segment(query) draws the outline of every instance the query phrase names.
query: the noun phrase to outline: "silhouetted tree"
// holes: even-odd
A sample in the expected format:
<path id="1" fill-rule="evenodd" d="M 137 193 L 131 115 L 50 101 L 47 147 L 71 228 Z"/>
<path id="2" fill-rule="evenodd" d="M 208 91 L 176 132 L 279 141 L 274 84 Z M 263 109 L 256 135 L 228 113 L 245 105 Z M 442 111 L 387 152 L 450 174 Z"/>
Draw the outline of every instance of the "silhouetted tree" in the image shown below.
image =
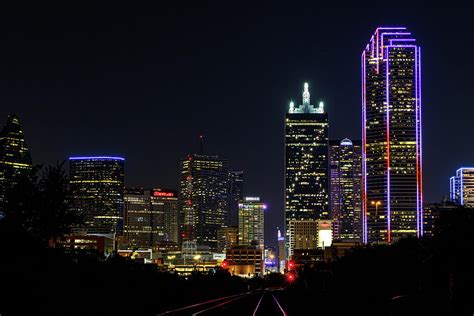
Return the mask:
<path id="1" fill-rule="evenodd" d="M 82 216 L 69 210 L 67 205 L 68 187 L 68 179 L 64 170 L 64 162 L 44 168 L 41 166 L 34 166 L 30 172 L 18 175 L 14 180 L 13 185 L 8 188 L 6 192 L 5 218 L 1 223 L 1 228 L 10 232 L 25 232 L 29 234 L 42 244 L 47 245 L 49 240 L 53 240 L 69 232 L 72 226 L 82 222 Z"/>

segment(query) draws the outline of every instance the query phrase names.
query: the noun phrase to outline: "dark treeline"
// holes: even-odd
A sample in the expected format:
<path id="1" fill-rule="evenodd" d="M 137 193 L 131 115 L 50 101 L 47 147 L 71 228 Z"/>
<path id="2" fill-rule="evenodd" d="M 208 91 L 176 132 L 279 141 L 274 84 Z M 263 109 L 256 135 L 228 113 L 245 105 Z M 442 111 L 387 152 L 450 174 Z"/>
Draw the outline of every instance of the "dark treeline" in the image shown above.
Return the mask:
<path id="1" fill-rule="evenodd" d="M 371 246 L 359 249 L 332 263 L 323 263 L 314 268 L 302 268 L 294 284 L 288 288 L 289 301 L 313 301 L 318 311 L 336 315 L 472 315 L 474 310 L 474 262 L 472 254 L 474 250 L 473 238 L 474 228 L 474 208 L 460 208 L 442 212 L 436 224 L 435 237 L 416 239 L 417 238 L 404 239 L 390 246 Z M 297 315 L 304 310 L 305 304 L 290 304 L 290 311 Z"/>

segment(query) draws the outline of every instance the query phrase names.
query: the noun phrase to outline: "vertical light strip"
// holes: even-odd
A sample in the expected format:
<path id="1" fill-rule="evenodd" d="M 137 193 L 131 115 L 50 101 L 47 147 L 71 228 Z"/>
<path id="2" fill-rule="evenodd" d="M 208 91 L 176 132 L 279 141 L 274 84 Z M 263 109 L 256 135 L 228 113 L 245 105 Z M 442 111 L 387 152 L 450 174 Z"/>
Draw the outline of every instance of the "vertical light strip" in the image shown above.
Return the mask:
<path id="1" fill-rule="evenodd" d="M 420 158 L 420 179 L 419 177 L 420 185 L 420 202 L 419 200 L 420 206 L 421 225 L 420 229 L 422 237 L 424 232 L 423 221 L 423 131 L 422 117 L 423 115 L 421 98 L 422 100 L 421 89 L 421 48 L 422 47 L 418 46 L 418 117 L 420 121 L 418 129 L 419 145 L 418 143 L 419 148 Z"/>
<path id="2" fill-rule="evenodd" d="M 460 197 L 461 205 L 464 205 L 464 189 L 463 182 L 464 175 L 463 170 L 461 167 L 459 175 L 460 181 Z"/>
<path id="3" fill-rule="evenodd" d="M 363 243 L 368 243 L 367 232 L 367 190 L 366 157 L 366 51 L 363 51 L 361 60 L 362 66 L 362 127 L 362 137 L 363 141 L 362 148 L 362 203 L 362 238 Z"/>
<path id="4" fill-rule="evenodd" d="M 414 70 L 415 88 L 415 124 L 416 130 L 415 149 L 416 167 L 415 165 L 416 175 L 416 229 L 417 237 L 420 237 L 420 214 L 419 205 L 420 198 L 419 175 L 420 172 L 419 167 L 419 124 L 419 104 L 418 99 L 419 101 L 418 88 L 418 52 L 415 46 Z"/>
<path id="5" fill-rule="evenodd" d="M 390 82 L 389 75 L 389 50 L 390 46 L 387 46 L 386 51 L 386 57 L 387 55 L 386 64 L 386 79 L 385 77 L 386 83 L 386 140 L 387 144 L 386 145 L 387 149 L 386 153 L 387 157 L 387 199 L 386 203 L 387 215 L 387 240 L 389 244 L 391 242 L 390 223 L 391 219 L 390 208 L 390 153 L 390 124 L 389 93 Z"/>

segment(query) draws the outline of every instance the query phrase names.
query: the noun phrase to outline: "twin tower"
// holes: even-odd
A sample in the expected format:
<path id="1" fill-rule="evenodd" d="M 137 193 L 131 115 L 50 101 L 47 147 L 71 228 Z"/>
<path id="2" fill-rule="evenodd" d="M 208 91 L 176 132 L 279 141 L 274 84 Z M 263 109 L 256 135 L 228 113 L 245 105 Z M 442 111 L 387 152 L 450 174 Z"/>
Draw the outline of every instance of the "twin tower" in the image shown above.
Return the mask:
<path id="1" fill-rule="evenodd" d="M 296 237 L 292 222 L 303 221 L 332 220 L 336 233 L 335 238 L 345 238 L 342 227 L 351 227 L 347 222 L 352 220 L 352 230 L 345 237 L 365 243 L 391 243 L 402 237 L 423 236 L 422 151 L 421 89 L 421 49 L 405 27 L 378 27 L 361 54 L 362 87 L 362 141 L 360 145 L 345 139 L 334 147 L 328 137 L 328 116 L 321 101 L 318 106 L 311 105 L 308 83 L 304 85 L 302 104 L 297 107 L 291 101 L 285 122 L 285 220 L 288 250 L 291 257 Z M 344 150 L 351 153 L 352 159 L 342 155 Z"/>

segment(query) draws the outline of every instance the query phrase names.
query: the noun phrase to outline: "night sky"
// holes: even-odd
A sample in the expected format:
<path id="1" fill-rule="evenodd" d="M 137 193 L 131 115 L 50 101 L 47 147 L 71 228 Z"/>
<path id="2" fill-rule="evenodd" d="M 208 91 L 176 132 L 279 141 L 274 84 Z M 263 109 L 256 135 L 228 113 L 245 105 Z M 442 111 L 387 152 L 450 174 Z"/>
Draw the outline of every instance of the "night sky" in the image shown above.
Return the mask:
<path id="1" fill-rule="evenodd" d="M 474 165 L 473 127 L 474 123 L 474 54 L 472 14 L 469 9 L 384 8 L 360 9 L 324 9 L 315 1 L 305 5 L 282 6 L 273 2 L 260 6 L 207 5 L 202 7 L 174 6 L 134 9 L 88 8 L 46 9 L 26 15 L 21 12 L 2 11 L 0 22 L 0 120 L 3 125 L 9 113 L 18 113 L 35 163 L 55 163 L 73 155 L 119 155 L 126 158 L 126 186 L 178 188 L 179 159 L 199 149 L 198 136 L 202 133 L 205 138 L 204 152 L 228 158 L 232 168 L 245 171 L 245 195 L 261 196 L 269 205 L 266 221 L 266 238 L 269 243 L 274 243 L 275 226 L 283 224 L 283 146 L 284 114 L 291 98 L 299 105 L 304 81 L 309 82 L 313 105 L 322 99 L 329 114 L 331 139 L 361 139 L 361 92 L 360 54 L 377 26 L 407 26 L 422 47 L 424 188 L 426 202 L 440 201 L 448 192 L 448 180 L 458 167 Z"/>

